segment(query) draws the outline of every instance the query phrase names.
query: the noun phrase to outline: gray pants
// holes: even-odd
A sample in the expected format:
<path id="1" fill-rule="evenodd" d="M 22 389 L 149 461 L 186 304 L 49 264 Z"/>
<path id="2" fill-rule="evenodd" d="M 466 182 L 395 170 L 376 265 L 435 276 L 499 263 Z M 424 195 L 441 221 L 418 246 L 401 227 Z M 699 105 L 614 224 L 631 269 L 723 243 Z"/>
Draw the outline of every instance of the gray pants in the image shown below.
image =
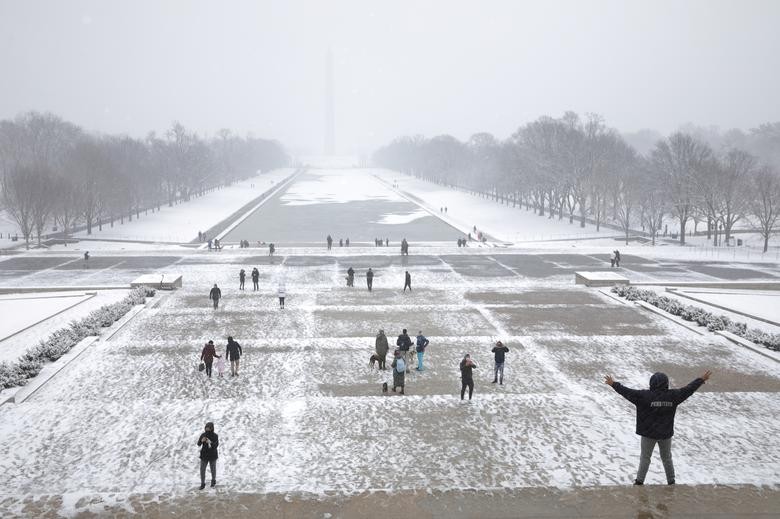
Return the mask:
<path id="1" fill-rule="evenodd" d="M 503 383 L 504 362 L 500 363 L 496 362 L 494 368 L 494 382 L 500 378 L 501 383 Z"/>
<path id="2" fill-rule="evenodd" d="M 216 459 L 207 460 L 201 459 L 200 464 L 200 469 L 201 483 L 205 484 L 206 465 L 210 465 L 210 470 L 212 479 L 212 483 L 216 481 Z"/>
<path id="3" fill-rule="evenodd" d="M 658 444 L 661 458 L 667 478 L 667 483 L 674 483 L 675 479 L 675 474 L 674 470 L 671 450 L 672 442 L 671 438 L 659 440 L 641 436 L 641 447 L 640 462 L 636 479 L 638 482 L 643 483 L 651 461 L 651 457 L 656 444 Z"/>

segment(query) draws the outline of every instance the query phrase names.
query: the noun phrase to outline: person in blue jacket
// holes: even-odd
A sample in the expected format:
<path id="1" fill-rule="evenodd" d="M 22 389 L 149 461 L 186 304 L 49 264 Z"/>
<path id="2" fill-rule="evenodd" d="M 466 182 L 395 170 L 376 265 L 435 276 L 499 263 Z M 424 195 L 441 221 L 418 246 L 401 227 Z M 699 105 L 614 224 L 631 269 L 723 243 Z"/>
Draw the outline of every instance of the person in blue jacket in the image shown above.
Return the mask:
<path id="1" fill-rule="evenodd" d="M 416 339 L 416 343 L 417 365 L 416 370 L 420 371 L 424 371 L 423 363 L 423 359 L 426 348 L 429 344 L 429 340 L 419 331 Z"/>
<path id="2" fill-rule="evenodd" d="M 611 386 L 615 391 L 635 405 L 637 410 L 636 421 L 636 434 L 641 436 L 641 450 L 639 467 L 634 485 L 643 485 L 650 463 L 653 450 L 657 442 L 669 486 L 675 484 L 675 475 L 671 450 L 672 437 L 674 433 L 674 420 L 676 408 L 689 397 L 711 377 L 709 370 L 683 388 L 669 390 L 669 380 L 666 374 L 659 372 L 654 373 L 650 379 L 649 390 L 639 390 L 628 388 L 617 382 L 609 375 L 605 376 L 605 383 Z"/>

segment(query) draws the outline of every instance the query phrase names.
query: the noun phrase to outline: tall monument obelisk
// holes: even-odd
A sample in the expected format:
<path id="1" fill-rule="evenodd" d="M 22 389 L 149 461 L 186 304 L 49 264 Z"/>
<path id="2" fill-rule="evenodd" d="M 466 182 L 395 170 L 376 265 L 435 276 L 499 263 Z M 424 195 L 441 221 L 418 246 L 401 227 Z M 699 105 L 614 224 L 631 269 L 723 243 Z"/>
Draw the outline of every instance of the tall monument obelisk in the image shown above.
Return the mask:
<path id="1" fill-rule="evenodd" d="M 333 62 L 332 50 L 328 48 L 326 60 L 326 81 L 325 104 L 325 122 L 324 145 L 324 154 L 330 156 L 334 155 L 335 151 L 335 120 Z"/>

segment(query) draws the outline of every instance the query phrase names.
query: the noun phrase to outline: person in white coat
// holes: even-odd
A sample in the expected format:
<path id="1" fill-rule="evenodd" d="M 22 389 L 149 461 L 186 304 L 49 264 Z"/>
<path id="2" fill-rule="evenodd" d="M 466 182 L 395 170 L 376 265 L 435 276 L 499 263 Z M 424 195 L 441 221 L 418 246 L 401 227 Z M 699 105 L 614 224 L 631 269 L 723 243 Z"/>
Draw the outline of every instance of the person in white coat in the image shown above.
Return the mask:
<path id="1" fill-rule="evenodd" d="M 278 292 L 279 304 L 281 309 L 284 309 L 285 305 L 286 289 L 284 281 L 280 281 L 278 287 Z"/>

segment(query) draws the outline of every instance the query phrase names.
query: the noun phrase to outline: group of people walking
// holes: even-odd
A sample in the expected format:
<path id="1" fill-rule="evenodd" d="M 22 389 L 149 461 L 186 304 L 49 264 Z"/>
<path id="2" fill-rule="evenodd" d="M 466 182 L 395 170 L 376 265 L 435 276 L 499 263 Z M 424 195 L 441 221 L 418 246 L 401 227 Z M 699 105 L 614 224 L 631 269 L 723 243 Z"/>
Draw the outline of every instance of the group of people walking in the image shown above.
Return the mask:
<path id="1" fill-rule="evenodd" d="M 215 357 L 217 360 L 217 370 L 219 378 L 223 376 L 225 367 L 224 359 L 226 359 L 230 362 L 231 376 L 237 377 L 239 373 L 239 360 L 243 353 L 241 345 L 230 336 L 228 335 L 224 358 L 217 354 L 213 340 L 209 340 L 203 348 L 200 357 L 201 363 L 199 369 L 204 372 L 208 378 L 212 378 L 212 370 Z"/>
<path id="2" fill-rule="evenodd" d="M 347 237 L 345 241 L 343 238 L 339 238 L 339 247 L 343 247 L 344 246 L 349 247 L 350 245 L 350 239 L 348 238 Z M 331 250 L 333 245 L 334 240 L 331 235 L 328 235 L 326 239 L 327 246 L 327 250 Z"/>

